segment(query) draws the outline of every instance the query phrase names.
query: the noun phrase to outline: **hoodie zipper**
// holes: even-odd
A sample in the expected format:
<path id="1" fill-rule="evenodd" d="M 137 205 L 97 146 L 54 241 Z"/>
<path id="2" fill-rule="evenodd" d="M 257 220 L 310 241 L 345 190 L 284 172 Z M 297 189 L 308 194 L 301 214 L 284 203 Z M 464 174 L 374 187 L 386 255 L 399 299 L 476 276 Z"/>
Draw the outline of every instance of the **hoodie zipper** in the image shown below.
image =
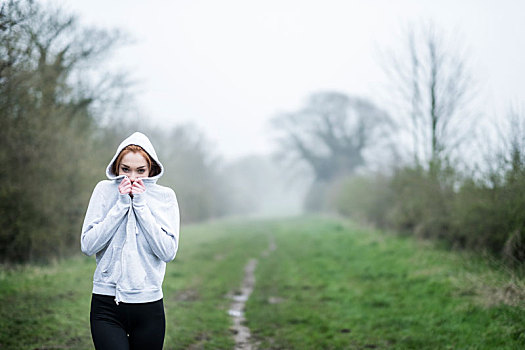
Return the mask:
<path id="1" fill-rule="evenodd" d="M 126 226 L 126 236 L 121 250 L 120 261 L 121 265 L 120 268 L 120 274 L 116 284 L 115 293 L 115 299 L 114 299 L 117 306 L 121 301 L 121 299 L 119 295 L 119 283 L 122 277 L 123 262 L 123 258 L 124 248 L 126 244 L 127 240 L 128 231 L 127 226 L 129 224 L 131 215 L 132 215 L 132 205 L 131 203 L 127 216 L 128 216 Z M 136 222 L 135 225 L 136 227 Z"/>

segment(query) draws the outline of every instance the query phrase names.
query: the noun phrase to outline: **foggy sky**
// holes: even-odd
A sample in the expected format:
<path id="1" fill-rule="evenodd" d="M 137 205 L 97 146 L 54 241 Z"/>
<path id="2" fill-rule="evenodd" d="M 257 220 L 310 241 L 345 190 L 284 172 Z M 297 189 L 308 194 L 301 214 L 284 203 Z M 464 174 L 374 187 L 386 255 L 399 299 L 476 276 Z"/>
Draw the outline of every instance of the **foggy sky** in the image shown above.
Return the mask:
<path id="1" fill-rule="evenodd" d="M 140 109 L 139 115 L 168 126 L 192 121 L 213 141 L 219 153 L 231 158 L 252 153 L 270 153 L 273 145 L 267 122 L 275 113 L 297 109 L 309 93 L 320 90 L 336 90 L 377 100 L 385 85 L 385 78 L 380 67 L 378 52 L 383 48 L 401 46 L 400 28 L 409 23 L 431 20 L 462 44 L 468 55 L 483 103 L 479 108 L 488 118 L 504 114 L 512 103 L 525 103 L 525 38 L 525 1 L 450 1 L 414 0 L 410 1 L 288 0 L 243 1 L 161 0 L 58 0 L 68 11 L 79 14 L 82 23 L 125 30 L 136 41 L 133 45 L 120 49 L 111 60 L 113 66 L 126 69 L 139 84 L 137 99 Z"/>

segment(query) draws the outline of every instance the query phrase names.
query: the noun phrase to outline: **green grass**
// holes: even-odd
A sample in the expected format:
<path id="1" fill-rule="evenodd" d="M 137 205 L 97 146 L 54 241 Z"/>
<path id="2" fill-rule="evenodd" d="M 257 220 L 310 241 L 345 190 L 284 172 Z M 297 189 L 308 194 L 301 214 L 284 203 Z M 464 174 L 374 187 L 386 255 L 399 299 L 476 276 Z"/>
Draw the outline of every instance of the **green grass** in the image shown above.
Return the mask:
<path id="1" fill-rule="evenodd" d="M 274 233 L 278 249 L 267 259 L 261 260 L 257 273 L 257 284 L 253 297 L 247 304 L 247 317 L 251 328 L 262 349 L 358 349 L 366 348 L 399 349 L 516 349 L 525 346 L 525 308 L 497 303 L 487 307 L 498 294 L 498 288 L 504 288 L 510 277 L 502 271 L 494 271 L 479 258 L 469 261 L 468 256 L 438 250 L 413 240 L 356 228 L 335 219 L 300 219 L 279 224 Z M 522 287 L 522 281 L 516 281 Z"/>
<path id="2" fill-rule="evenodd" d="M 181 233 L 181 247 L 176 260 L 168 265 L 164 285 L 164 299 L 167 321 L 165 349 L 233 349 L 234 344 L 230 328 L 232 323 L 227 313 L 231 301 L 227 296 L 240 286 L 247 261 L 253 257 L 258 259 L 255 289 L 247 304 L 247 323 L 260 349 L 435 349 L 517 349 L 525 347 L 525 306 L 523 302 L 524 282 L 498 267 L 492 266 L 479 257 L 440 250 L 429 244 L 357 227 L 336 218 L 302 217 L 293 219 L 237 221 L 224 221 L 184 227 Z M 89 325 L 89 308 L 94 258 L 78 257 L 51 265 L 2 268 L 0 272 L 0 349 L 92 349 Z M 277 249 L 266 256 L 261 256 L 273 239 Z"/>

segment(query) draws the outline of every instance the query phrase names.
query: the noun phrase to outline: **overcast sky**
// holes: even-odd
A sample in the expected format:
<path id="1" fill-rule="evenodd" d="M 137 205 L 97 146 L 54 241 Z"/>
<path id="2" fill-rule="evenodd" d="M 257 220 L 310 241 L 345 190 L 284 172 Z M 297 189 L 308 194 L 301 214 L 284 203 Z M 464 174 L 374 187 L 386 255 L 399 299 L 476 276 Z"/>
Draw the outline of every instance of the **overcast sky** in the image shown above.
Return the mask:
<path id="1" fill-rule="evenodd" d="M 386 83 L 380 67 L 378 49 L 399 46 L 401 26 L 431 20 L 453 35 L 467 48 L 473 73 L 481 88 L 484 113 L 489 116 L 504 113 L 511 104 L 525 103 L 525 1 L 517 0 L 441 0 L 361 0 L 267 0 L 261 1 L 239 0 L 58 0 L 67 10 L 79 15 L 82 23 L 124 30 L 136 40 L 133 45 L 118 50 L 112 60 L 113 64 L 126 68 L 139 83 L 138 103 L 143 115 L 167 126 L 190 122 L 196 124 L 216 146 L 217 152 L 229 159 L 252 153 L 269 153 L 274 147 L 268 128 L 268 120 L 277 113 L 297 109 L 311 92 L 328 89 L 366 97 L 376 100 Z"/>

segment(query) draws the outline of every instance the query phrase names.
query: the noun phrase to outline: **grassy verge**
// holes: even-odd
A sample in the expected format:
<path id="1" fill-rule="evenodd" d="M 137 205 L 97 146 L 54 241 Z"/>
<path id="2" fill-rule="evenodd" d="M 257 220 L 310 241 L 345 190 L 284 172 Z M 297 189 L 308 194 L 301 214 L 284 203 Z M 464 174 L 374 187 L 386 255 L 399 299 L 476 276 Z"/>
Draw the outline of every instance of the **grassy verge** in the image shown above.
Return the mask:
<path id="1" fill-rule="evenodd" d="M 240 286 L 245 263 L 252 257 L 258 258 L 255 289 L 247 305 L 248 326 L 261 349 L 431 348 L 516 349 L 525 346 L 525 308 L 522 297 L 523 280 L 517 280 L 477 258 L 438 250 L 415 241 L 357 228 L 337 219 L 317 218 L 300 218 L 284 220 L 218 222 L 184 227 L 181 236 L 181 248 L 175 261 L 168 265 L 164 285 L 167 326 L 165 349 L 233 349 L 234 345 L 227 311 L 231 301 L 226 296 Z M 94 258 L 79 257 L 48 266 L 29 266 L 0 269 L 0 349 L 92 349 L 89 325 L 89 308 Z M 275 240 L 277 249 L 264 257 L 260 254 L 267 249 L 271 239 Z"/>
<path id="2" fill-rule="evenodd" d="M 30 349 L 87 348 L 91 342 L 89 326 L 89 310 L 91 281 L 89 277 L 92 273 L 92 261 L 81 257 L 63 263 L 45 266 L 24 266 L 6 269 L 2 268 L 0 275 L 0 349 Z"/>
<path id="3" fill-rule="evenodd" d="M 523 281 L 513 280 L 511 276 L 490 266 L 479 258 L 435 249 L 421 242 L 348 226 L 336 219 L 294 219 L 278 225 L 274 233 L 278 249 L 270 256 L 260 261 L 257 273 L 257 283 L 253 297 L 247 304 L 247 319 L 261 349 L 361 349 L 365 348 L 394 349 L 517 349 L 525 346 L 525 306 L 523 302 Z"/>

